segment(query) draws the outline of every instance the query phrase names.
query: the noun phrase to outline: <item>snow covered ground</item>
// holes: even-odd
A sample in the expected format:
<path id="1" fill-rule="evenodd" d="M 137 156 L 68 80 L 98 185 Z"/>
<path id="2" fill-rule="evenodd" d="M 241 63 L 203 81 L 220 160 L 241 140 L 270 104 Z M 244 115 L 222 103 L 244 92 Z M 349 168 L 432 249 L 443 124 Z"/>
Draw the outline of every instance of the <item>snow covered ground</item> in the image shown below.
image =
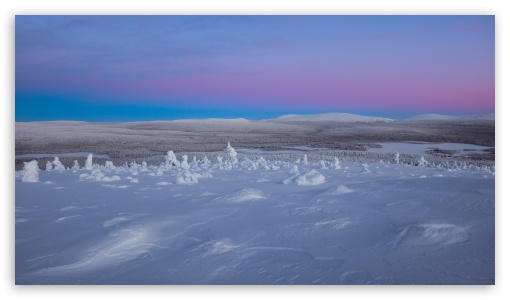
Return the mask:
<path id="1" fill-rule="evenodd" d="M 454 151 L 455 156 L 484 153 L 484 151 L 493 148 L 489 147 L 471 144 L 455 143 L 437 143 L 417 142 L 411 143 L 378 143 L 383 147 L 379 148 L 367 148 L 367 152 L 380 153 L 393 153 L 397 152 L 401 153 L 410 154 L 425 155 L 423 156 L 434 155 L 428 152 L 429 151 L 435 149 L 445 150 L 450 151 Z"/>
<path id="2" fill-rule="evenodd" d="M 132 164 L 121 166 L 89 164 L 73 170 L 38 171 L 35 163 L 25 171 L 16 171 L 16 251 L 16 284 L 494 284 L 495 280 L 495 187 L 494 168 L 455 164 L 415 166 L 386 162 L 368 164 L 330 161 L 308 162 L 304 157 L 297 162 L 263 159 L 239 161 L 235 150 L 229 146 L 221 158 L 209 156 L 206 161 L 169 154 L 160 165 Z"/>

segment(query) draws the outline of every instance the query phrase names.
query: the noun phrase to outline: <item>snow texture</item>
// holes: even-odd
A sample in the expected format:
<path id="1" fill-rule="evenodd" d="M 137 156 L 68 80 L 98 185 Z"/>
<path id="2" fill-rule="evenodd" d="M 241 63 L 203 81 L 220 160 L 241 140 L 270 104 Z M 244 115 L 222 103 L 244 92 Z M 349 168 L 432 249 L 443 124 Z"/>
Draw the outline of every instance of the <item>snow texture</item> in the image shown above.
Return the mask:
<path id="1" fill-rule="evenodd" d="M 179 163 L 170 151 L 155 165 L 133 163 L 94 165 L 90 154 L 84 168 L 40 172 L 37 161 L 26 162 L 23 170 L 15 173 L 16 200 L 15 205 L 15 284 L 364 284 L 495 284 L 495 237 L 494 232 L 495 168 L 461 164 L 454 162 L 439 165 L 386 161 L 375 163 L 345 161 L 333 158 L 304 162 L 303 156 L 285 161 L 270 157 L 240 158 L 227 146 L 225 157 L 206 153 L 189 162 L 186 154 Z M 42 184 L 25 184 L 38 181 Z"/>

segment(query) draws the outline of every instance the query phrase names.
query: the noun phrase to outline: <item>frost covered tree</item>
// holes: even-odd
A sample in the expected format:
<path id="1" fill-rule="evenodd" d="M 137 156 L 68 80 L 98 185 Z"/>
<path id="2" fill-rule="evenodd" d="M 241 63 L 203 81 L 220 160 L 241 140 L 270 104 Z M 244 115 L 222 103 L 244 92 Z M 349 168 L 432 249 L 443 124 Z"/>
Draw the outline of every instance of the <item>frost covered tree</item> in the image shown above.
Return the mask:
<path id="1" fill-rule="evenodd" d="M 58 157 L 55 157 L 52 163 L 54 165 L 54 169 L 60 171 L 60 172 L 65 170 L 65 167 L 64 166 L 60 161 Z"/>
<path id="2" fill-rule="evenodd" d="M 339 161 L 337 157 L 334 157 L 334 169 L 341 169 L 341 166 Z"/>
<path id="3" fill-rule="evenodd" d="M 88 170 L 92 170 L 93 168 L 93 164 L 92 160 L 93 156 L 92 154 L 89 154 L 86 160 L 85 165 L 85 169 Z"/>
<path id="4" fill-rule="evenodd" d="M 138 169 L 139 169 L 139 165 L 134 161 L 130 164 L 130 171 L 131 175 L 135 176 L 139 174 Z"/>
<path id="5" fill-rule="evenodd" d="M 24 162 L 24 173 L 22 178 L 22 182 L 38 182 L 39 178 L 38 174 L 39 168 L 37 160 L 33 160 L 29 162 Z"/>
<path id="6" fill-rule="evenodd" d="M 115 167 L 112 161 L 106 161 L 105 164 L 105 168 L 109 170 L 114 170 L 115 168 Z"/>
<path id="7" fill-rule="evenodd" d="M 222 170 L 224 169 L 223 161 L 223 157 L 218 155 L 217 158 L 217 167 Z"/>
<path id="8" fill-rule="evenodd" d="M 173 166 L 179 167 L 180 165 L 180 163 L 176 157 L 176 156 L 173 151 L 168 151 L 166 156 L 165 158 L 166 162 L 165 165 L 167 168 L 171 168 Z"/>
<path id="9" fill-rule="evenodd" d="M 80 168 L 79 164 L 77 160 L 74 160 L 73 165 L 71 169 L 71 170 L 76 171 L 80 169 Z"/>
<path id="10" fill-rule="evenodd" d="M 399 161 L 399 152 L 396 152 L 393 157 L 393 162 L 397 164 L 401 163 Z"/>
<path id="11" fill-rule="evenodd" d="M 204 156 L 201 166 L 201 167 L 203 170 L 207 170 L 209 169 L 211 165 L 211 161 L 209 160 L 207 156 Z"/>
<path id="12" fill-rule="evenodd" d="M 415 159 L 414 165 L 417 166 L 422 167 L 427 165 L 428 163 L 424 158 L 423 156 L 420 157 Z"/>
<path id="13" fill-rule="evenodd" d="M 183 155 L 182 158 L 181 167 L 186 170 L 189 169 L 188 158 L 188 156 L 187 155 Z"/>
<path id="14" fill-rule="evenodd" d="M 230 145 L 230 143 L 229 141 L 227 147 L 224 151 L 226 155 L 226 161 L 231 162 L 229 163 L 235 164 L 238 162 L 236 150 Z"/>

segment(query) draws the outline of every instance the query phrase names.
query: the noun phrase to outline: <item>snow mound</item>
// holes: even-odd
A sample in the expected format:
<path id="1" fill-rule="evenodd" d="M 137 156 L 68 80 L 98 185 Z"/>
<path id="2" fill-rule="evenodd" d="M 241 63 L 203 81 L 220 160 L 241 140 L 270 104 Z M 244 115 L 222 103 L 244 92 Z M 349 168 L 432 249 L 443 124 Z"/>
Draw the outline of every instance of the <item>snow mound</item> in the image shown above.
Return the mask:
<path id="1" fill-rule="evenodd" d="M 321 174 L 315 170 L 312 170 L 302 175 L 297 176 L 294 180 L 294 182 L 298 185 L 303 185 L 307 186 L 312 185 L 317 185 L 321 184 L 325 182 L 325 177 Z"/>
<path id="2" fill-rule="evenodd" d="M 224 201 L 238 203 L 252 201 L 258 201 L 263 200 L 268 198 L 268 195 L 263 192 L 259 190 L 250 188 L 246 188 L 232 194 L 219 198 Z"/>
<path id="3" fill-rule="evenodd" d="M 466 228 L 461 227 L 451 224 L 421 224 L 417 225 L 407 226 L 398 236 L 396 242 L 396 246 L 423 246 L 446 245 L 456 244 L 465 242 L 469 240 L 469 234 Z"/>
<path id="4" fill-rule="evenodd" d="M 385 122 L 393 121 L 393 119 L 386 118 L 365 116 L 353 114 L 343 113 L 324 113 L 322 114 L 316 114 L 300 115 L 292 114 L 284 115 L 272 120 L 285 122 L 288 121 L 325 121 L 348 122 L 376 122 L 380 121 Z"/>
<path id="5" fill-rule="evenodd" d="M 177 178 L 176 183 L 179 184 L 188 184 L 197 183 L 198 181 L 196 174 L 191 173 L 188 169 L 184 169 L 181 175 Z"/>
<path id="6" fill-rule="evenodd" d="M 330 189 L 323 194 L 328 195 L 332 195 L 336 196 L 337 195 L 341 195 L 353 192 L 353 190 L 348 188 L 347 187 L 343 185 L 340 185 L 336 187 Z"/>

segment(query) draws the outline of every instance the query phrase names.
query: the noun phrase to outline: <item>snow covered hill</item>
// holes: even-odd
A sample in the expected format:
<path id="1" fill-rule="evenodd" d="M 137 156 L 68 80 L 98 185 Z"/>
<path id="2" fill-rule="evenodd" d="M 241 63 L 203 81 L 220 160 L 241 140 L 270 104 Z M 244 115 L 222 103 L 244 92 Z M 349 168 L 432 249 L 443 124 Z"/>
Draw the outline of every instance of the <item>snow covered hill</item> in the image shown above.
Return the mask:
<path id="1" fill-rule="evenodd" d="M 483 120 L 495 120 L 495 113 L 490 113 L 492 114 L 473 115 L 453 116 L 449 115 L 433 114 L 422 114 L 405 119 L 405 120 L 418 121 L 460 121 Z"/>
<path id="2" fill-rule="evenodd" d="M 378 117 L 374 117 L 358 115 L 354 114 L 342 113 L 324 113 L 322 114 L 315 114 L 301 115 L 293 114 L 283 115 L 272 120 L 275 121 L 281 122 L 292 121 L 325 121 L 348 122 L 386 122 L 393 121 L 393 119 Z"/>

